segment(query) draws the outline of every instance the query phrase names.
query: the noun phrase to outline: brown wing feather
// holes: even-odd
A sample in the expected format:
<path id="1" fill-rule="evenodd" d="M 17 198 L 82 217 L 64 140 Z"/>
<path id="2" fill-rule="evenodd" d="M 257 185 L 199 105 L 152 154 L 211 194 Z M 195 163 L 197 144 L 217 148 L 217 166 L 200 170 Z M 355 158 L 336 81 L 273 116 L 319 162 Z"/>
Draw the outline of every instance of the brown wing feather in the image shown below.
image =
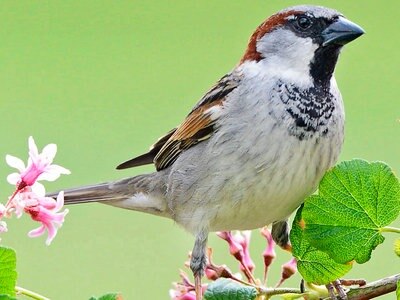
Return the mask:
<path id="1" fill-rule="evenodd" d="M 223 105 L 224 100 L 238 85 L 240 77 L 230 73 L 220 79 L 200 100 L 189 114 L 181 125 L 173 129 L 160 139 L 150 148 L 149 152 L 120 164 L 116 169 L 123 169 L 147 164 L 154 163 L 158 171 L 167 168 L 177 159 L 181 152 L 209 138 L 215 130 L 216 119 L 207 110 L 214 107 Z"/>
<path id="2" fill-rule="evenodd" d="M 202 105 L 192 112 L 178 128 L 160 150 L 154 160 L 155 165 L 157 170 L 161 170 L 171 165 L 177 158 L 182 151 L 210 137 L 214 129 L 214 125 L 216 120 L 211 117 L 211 114 L 206 112 L 208 109 L 217 105 L 222 105 L 222 98 L 220 101 Z"/>
<path id="3" fill-rule="evenodd" d="M 124 162 L 117 166 L 116 169 L 124 169 L 143 165 L 150 164 L 154 163 L 154 159 L 162 147 L 172 135 L 176 130 L 176 128 L 170 130 L 167 134 L 158 139 L 156 143 L 153 144 L 150 148 L 149 152 L 146 153 L 134 158 Z"/>

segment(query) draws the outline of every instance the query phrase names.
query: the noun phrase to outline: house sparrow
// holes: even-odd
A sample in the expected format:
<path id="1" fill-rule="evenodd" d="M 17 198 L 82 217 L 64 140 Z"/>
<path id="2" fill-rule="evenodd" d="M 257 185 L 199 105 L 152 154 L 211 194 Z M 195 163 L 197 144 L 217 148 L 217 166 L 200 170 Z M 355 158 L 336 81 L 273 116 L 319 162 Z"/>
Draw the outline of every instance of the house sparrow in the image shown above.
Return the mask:
<path id="1" fill-rule="evenodd" d="M 195 241 L 190 263 L 195 279 L 197 299 L 201 299 L 201 280 L 206 263 L 206 246 L 208 234 L 213 231 L 246 230 L 273 224 L 272 233 L 276 241 L 282 246 L 288 245 L 288 231 L 287 218 L 316 188 L 324 173 L 335 164 L 341 149 L 344 133 L 344 110 L 341 96 L 333 72 L 342 46 L 362 35 L 365 31 L 335 10 L 316 6 L 305 5 L 287 8 L 271 16 L 259 26 L 251 36 L 245 53 L 233 70 L 221 78 L 200 100 L 179 126 L 171 130 L 154 144 L 147 153 L 120 164 L 116 169 L 123 169 L 153 163 L 156 168 L 155 172 L 111 182 L 72 189 L 65 191 L 65 203 L 70 204 L 90 202 L 100 202 L 114 206 L 148 213 L 172 219 L 194 235 Z"/>

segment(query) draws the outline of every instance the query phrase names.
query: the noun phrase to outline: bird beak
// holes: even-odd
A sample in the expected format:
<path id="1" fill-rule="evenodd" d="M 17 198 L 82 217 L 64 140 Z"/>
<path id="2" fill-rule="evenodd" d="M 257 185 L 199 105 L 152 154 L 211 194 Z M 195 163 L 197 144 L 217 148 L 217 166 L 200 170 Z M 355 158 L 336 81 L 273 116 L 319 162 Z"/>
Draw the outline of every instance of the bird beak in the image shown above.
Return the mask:
<path id="1" fill-rule="evenodd" d="M 342 46 L 352 41 L 360 36 L 366 32 L 359 26 L 343 17 L 339 17 L 336 21 L 327 27 L 322 33 L 323 43 L 322 45 L 325 46 L 331 45 L 333 44 Z"/>

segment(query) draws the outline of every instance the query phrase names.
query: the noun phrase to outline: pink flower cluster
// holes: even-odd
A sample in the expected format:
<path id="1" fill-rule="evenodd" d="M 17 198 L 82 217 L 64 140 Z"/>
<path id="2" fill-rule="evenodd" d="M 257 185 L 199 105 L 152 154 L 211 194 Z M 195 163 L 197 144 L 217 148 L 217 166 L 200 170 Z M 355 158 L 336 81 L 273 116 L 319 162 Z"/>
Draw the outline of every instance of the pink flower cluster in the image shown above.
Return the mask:
<path id="1" fill-rule="evenodd" d="M 273 240 L 270 230 L 266 227 L 261 229 L 261 235 L 265 237 L 267 244 L 265 249 L 262 254 L 264 261 L 264 280 L 256 279 L 254 275 L 255 264 L 251 258 L 249 249 L 250 245 L 251 231 L 240 231 L 230 232 L 232 231 L 217 232 L 217 235 L 228 243 L 229 251 L 232 256 L 239 262 L 239 270 L 247 277 L 247 282 L 243 281 L 242 277 L 240 273 L 234 273 L 225 265 L 217 265 L 212 262 L 212 249 L 208 248 L 208 258 L 205 270 L 205 275 L 209 281 L 214 281 L 223 278 L 228 278 L 232 280 L 246 285 L 250 285 L 256 287 L 261 286 L 261 282 L 266 285 L 267 273 L 269 268 L 276 256 L 275 248 L 276 244 Z M 180 272 L 181 282 L 173 284 L 173 289 L 170 290 L 170 298 L 173 300 L 196 300 L 194 285 L 183 271 Z M 293 258 L 282 266 L 281 278 L 276 285 L 276 287 L 280 286 L 284 281 L 297 272 L 297 263 L 295 258 Z M 202 284 L 203 293 L 207 290 L 208 284 Z M 189 266 L 189 261 L 184 265 Z M 284 250 L 290 250 L 289 246 Z"/>
<path id="2" fill-rule="evenodd" d="M 43 151 L 40 154 L 33 138 L 29 137 L 28 143 L 29 147 L 29 159 L 26 167 L 22 160 L 16 157 L 9 155 L 6 156 L 6 161 L 9 166 L 16 168 L 18 172 L 12 173 L 7 177 L 7 181 L 11 184 L 17 186 L 14 192 L 9 198 L 5 206 L 0 203 L 0 232 L 7 232 L 7 223 L 1 218 L 10 218 L 14 213 L 19 219 L 25 213 L 30 215 L 33 220 L 41 223 L 41 226 L 29 232 L 27 236 L 34 237 L 42 235 L 47 231 L 48 235 L 46 242 L 47 246 L 52 242 L 63 222 L 68 210 L 61 211 L 64 204 L 64 196 L 63 191 L 59 193 L 56 200 L 45 196 L 45 189 L 43 185 L 37 181 L 41 180 L 54 181 L 62 174 L 70 174 L 70 171 L 58 165 L 52 164 L 57 151 L 57 146 L 54 144 L 50 144 L 44 147 Z"/>
<path id="3" fill-rule="evenodd" d="M 228 243 L 229 247 L 230 254 L 236 258 L 239 262 L 239 266 L 240 270 L 244 273 L 251 283 L 254 279 L 253 276 L 253 272 L 255 268 L 255 265 L 253 261 L 250 256 L 249 248 L 251 235 L 251 231 L 236 231 L 234 234 L 230 231 L 226 231 L 222 232 L 217 232 L 217 235 Z"/>
<path id="4" fill-rule="evenodd" d="M 174 288 L 169 291 L 170 298 L 173 300 L 194 300 L 196 299 L 195 288 L 193 282 L 192 284 L 186 274 L 182 271 L 180 272 L 181 282 L 179 283 L 174 283 Z M 205 286 L 204 289 L 206 288 Z"/>

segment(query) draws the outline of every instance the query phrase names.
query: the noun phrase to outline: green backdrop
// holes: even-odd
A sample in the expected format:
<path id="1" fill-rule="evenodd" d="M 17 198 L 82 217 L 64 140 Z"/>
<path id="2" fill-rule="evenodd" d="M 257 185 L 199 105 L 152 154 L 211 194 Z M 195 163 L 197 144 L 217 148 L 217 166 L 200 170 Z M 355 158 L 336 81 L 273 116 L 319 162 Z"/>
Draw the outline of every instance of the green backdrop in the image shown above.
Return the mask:
<path id="1" fill-rule="evenodd" d="M 152 166 L 120 171 L 114 170 L 117 164 L 143 152 L 162 134 L 179 123 L 195 103 L 210 86 L 236 64 L 243 52 L 250 34 L 265 18 L 283 7 L 300 3 L 296 1 L 79 1 L 4 1 L 0 2 L 0 123 L 1 133 L 0 158 L 9 153 L 26 159 L 28 136 L 33 134 L 40 148 L 51 142 L 57 143 L 59 150 L 56 162 L 70 169 L 72 174 L 46 186 L 51 190 L 114 179 L 151 171 Z M 84 299 L 110 291 L 120 291 L 128 299 L 167 299 L 171 282 L 178 279 L 178 269 L 182 268 L 194 239 L 171 221 L 147 215 L 95 204 L 71 207 L 65 223 L 51 247 L 44 246 L 44 238 L 28 239 L 25 234 L 36 225 L 26 216 L 21 220 L 9 221 L 9 233 L 2 235 L 2 243 L 16 249 L 18 256 L 18 284 L 44 294 L 53 299 Z M 306 1 L 336 8 L 365 29 L 367 34 L 344 49 L 335 73 L 346 104 L 346 138 L 341 160 L 358 157 L 370 160 L 384 160 L 398 172 L 400 168 L 399 49 L 399 1 Z M 399 272 L 399 261 L 392 253 L 394 235 L 387 235 L 387 241 L 374 252 L 371 263 L 354 267 L 347 277 L 372 280 Z M 228 263 L 236 270 L 236 263 L 228 256 L 225 243 L 212 236 L 209 244 L 215 249 L 215 263 Z M 3 203 L 13 189 L 4 179 L 12 170 L 3 162 L 0 166 L 0 195 Z M 261 254 L 265 241 L 254 231 L 253 256 L 259 266 L 256 273 L 261 276 Z M 270 274 L 272 285 L 279 279 L 280 264 L 290 258 L 288 254 L 279 251 L 279 259 Z M 298 286 L 300 276 L 288 281 L 287 286 Z"/>

